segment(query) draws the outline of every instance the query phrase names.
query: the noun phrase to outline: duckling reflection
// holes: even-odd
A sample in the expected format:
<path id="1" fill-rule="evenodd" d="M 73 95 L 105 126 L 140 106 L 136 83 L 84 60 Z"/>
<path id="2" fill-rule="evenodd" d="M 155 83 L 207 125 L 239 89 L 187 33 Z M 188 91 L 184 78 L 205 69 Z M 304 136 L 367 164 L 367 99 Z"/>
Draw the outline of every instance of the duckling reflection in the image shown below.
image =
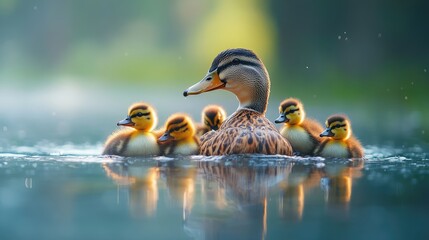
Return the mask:
<path id="1" fill-rule="evenodd" d="M 195 189 L 195 181 L 197 170 L 195 166 L 191 165 L 183 165 L 180 160 L 167 162 L 167 166 L 162 169 L 162 174 L 165 175 L 169 196 L 172 201 L 170 202 L 179 204 L 182 206 L 183 214 L 183 220 L 185 220 L 191 211 L 194 203 Z"/>
<path id="2" fill-rule="evenodd" d="M 297 164 L 293 166 L 291 172 L 288 177 L 278 184 L 280 190 L 278 210 L 279 212 L 279 216 L 284 219 L 290 221 L 301 221 L 302 219 L 304 208 L 305 192 L 319 185 L 322 174 L 321 170 L 312 165 Z"/>
<path id="3" fill-rule="evenodd" d="M 118 204 L 119 202 L 119 188 L 124 187 L 128 189 L 129 205 L 131 214 L 137 216 L 146 216 L 148 217 L 153 216 L 156 211 L 158 199 L 158 190 L 159 168 L 152 165 L 141 165 L 136 163 L 129 165 L 122 164 L 103 164 L 103 168 L 105 171 L 107 176 L 113 180 L 118 185 Z"/>
<path id="4" fill-rule="evenodd" d="M 264 239 L 268 228 L 267 224 L 268 214 L 268 204 L 269 200 L 268 193 L 270 188 L 276 185 L 290 173 L 290 163 L 286 162 L 282 162 L 274 164 L 253 165 L 251 158 L 245 159 L 240 155 L 240 160 L 236 161 L 230 157 L 226 160 L 217 162 L 209 161 L 204 161 L 198 162 L 198 171 L 201 178 L 201 201 L 197 202 L 203 206 L 197 208 L 201 211 L 190 214 L 184 223 L 184 227 L 185 231 L 189 236 L 200 239 L 224 239 L 228 238 L 251 239 L 259 238 Z"/>
<path id="5" fill-rule="evenodd" d="M 350 161 L 344 166 L 337 166 L 339 165 L 331 166 L 326 166 L 325 169 L 326 176 L 321 179 L 321 185 L 322 189 L 325 193 L 325 202 L 330 206 L 336 206 L 341 207 L 348 210 L 348 206 L 351 200 L 352 194 L 352 188 L 353 180 L 362 176 L 361 170 L 364 164 L 364 161 L 360 159 L 355 159 L 357 160 Z"/>

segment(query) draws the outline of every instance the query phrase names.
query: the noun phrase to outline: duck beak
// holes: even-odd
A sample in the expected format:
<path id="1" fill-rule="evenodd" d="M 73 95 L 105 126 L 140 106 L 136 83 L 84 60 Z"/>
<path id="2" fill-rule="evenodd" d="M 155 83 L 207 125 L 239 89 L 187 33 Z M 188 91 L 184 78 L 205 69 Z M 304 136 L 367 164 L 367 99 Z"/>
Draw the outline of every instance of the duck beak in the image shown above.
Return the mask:
<path id="1" fill-rule="evenodd" d="M 279 116 L 275 121 L 275 123 L 285 123 L 289 122 L 289 119 L 285 117 L 285 116 L 284 114 L 280 114 Z"/>
<path id="2" fill-rule="evenodd" d="M 185 97 L 189 95 L 196 95 L 204 92 L 208 92 L 211 91 L 225 87 L 226 83 L 221 81 L 217 72 L 217 68 L 211 72 L 208 73 L 202 80 L 185 90 L 183 94 Z"/>
<path id="3" fill-rule="evenodd" d="M 326 128 L 320 135 L 320 137 L 331 137 L 335 135 L 331 132 L 331 128 Z"/>
<path id="4" fill-rule="evenodd" d="M 136 124 L 132 122 L 130 116 L 126 116 L 128 117 L 122 120 L 117 123 L 117 126 L 133 126 Z"/>
<path id="5" fill-rule="evenodd" d="M 171 140 L 174 138 L 170 135 L 170 131 L 169 133 L 168 131 L 164 133 L 158 140 L 160 142 L 165 142 L 169 140 Z"/>

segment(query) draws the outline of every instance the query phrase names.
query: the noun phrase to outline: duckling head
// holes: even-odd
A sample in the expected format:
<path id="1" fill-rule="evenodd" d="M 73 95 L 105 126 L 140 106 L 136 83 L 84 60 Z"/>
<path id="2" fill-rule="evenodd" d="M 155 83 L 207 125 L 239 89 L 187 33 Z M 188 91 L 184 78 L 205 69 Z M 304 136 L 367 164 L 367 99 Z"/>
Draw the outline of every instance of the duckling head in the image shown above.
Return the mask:
<path id="1" fill-rule="evenodd" d="M 127 117 L 116 124 L 119 126 L 127 126 L 132 127 L 138 130 L 146 131 L 150 131 L 153 130 L 157 123 L 157 116 L 155 111 L 149 104 L 141 102 L 133 104 L 129 107 L 129 108 Z"/>
<path id="2" fill-rule="evenodd" d="M 288 98 L 281 102 L 279 107 L 279 111 L 280 115 L 279 116 L 275 121 L 275 123 L 284 123 L 289 125 L 293 125 L 300 124 L 304 121 L 305 117 L 305 113 L 303 105 L 298 99 L 292 98 Z"/>
<path id="3" fill-rule="evenodd" d="M 326 121 L 326 128 L 320 135 L 320 137 L 330 137 L 336 140 L 346 140 L 350 137 L 352 132 L 351 127 L 350 120 L 344 115 L 331 115 Z"/>
<path id="4" fill-rule="evenodd" d="M 165 127 L 166 131 L 165 132 L 158 140 L 160 142 L 165 142 L 170 140 L 177 141 L 190 137 L 194 136 L 196 131 L 193 122 L 191 118 L 185 114 L 174 114 L 168 118 Z"/>
<path id="5" fill-rule="evenodd" d="M 225 110 L 221 107 L 217 105 L 209 105 L 204 108 L 202 112 L 202 121 L 206 127 L 211 130 L 218 130 L 222 123 L 225 119 L 226 118 L 226 114 Z"/>
<path id="6" fill-rule="evenodd" d="M 187 89 L 183 93 L 185 97 L 189 95 L 194 95 L 219 89 L 224 89 L 235 94 L 239 102 L 240 102 L 239 109 L 244 108 L 255 110 L 261 113 L 265 113 L 270 89 L 270 80 L 269 75 L 262 61 L 252 50 L 238 48 L 236 49 L 229 49 L 219 53 L 213 61 L 209 70 L 205 77 L 197 83 Z"/>

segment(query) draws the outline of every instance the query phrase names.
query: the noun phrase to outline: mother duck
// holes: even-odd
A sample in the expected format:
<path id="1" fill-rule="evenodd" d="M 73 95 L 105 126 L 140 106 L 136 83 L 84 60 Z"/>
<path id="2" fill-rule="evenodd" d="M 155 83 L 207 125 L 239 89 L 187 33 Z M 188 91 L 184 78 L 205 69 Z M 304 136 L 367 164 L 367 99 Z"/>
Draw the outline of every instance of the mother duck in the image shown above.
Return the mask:
<path id="1" fill-rule="evenodd" d="M 219 53 L 213 61 L 211 66 L 206 76 L 200 81 L 184 91 L 183 96 L 194 95 L 219 89 L 224 89 L 235 94 L 240 104 L 238 108 L 221 126 L 218 131 L 212 131 L 205 134 L 200 138 L 201 144 L 200 155 L 221 155 L 254 153 L 272 155 L 278 154 L 283 155 L 292 155 L 292 148 L 288 141 L 280 135 L 274 124 L 269 121 L 265 116 L 270 89 L 270 80 L 269 75 L 263 63 L 260 59 L 252 50 L 238 48 L 236 49 L 229 49 Z"/>

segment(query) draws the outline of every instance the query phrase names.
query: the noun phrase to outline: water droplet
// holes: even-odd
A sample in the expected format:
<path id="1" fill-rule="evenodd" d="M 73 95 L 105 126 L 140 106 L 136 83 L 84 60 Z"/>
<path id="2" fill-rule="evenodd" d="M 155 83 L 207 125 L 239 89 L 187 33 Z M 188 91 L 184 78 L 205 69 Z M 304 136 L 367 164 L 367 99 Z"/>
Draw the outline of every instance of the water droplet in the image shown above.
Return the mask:
<path id="1" fill-rule="evenodd" d="M 348 37 L 346 37 L 345 39 L 347 42 L 348 38 Z"/>
<path id="2" fill-rule="evenodd" d="M 307 69 L 310 67 L 306 66 L 306 70 Z"/>
<path id="3" fill-rule="evenodd" d="M 338 38 L 338 40 L 341 40 L 341 35 L 339 35 Z"/>
<path id="4" fill-rule="evenodd" d="M 424 69 L 425 74 L 427 71 L 427 69 Z"/>
<path id="5" fill-rule="evenodd" d="M 27 189 L 31 189 L 32 187 L 32 178 L 25 178 L 25 186 Z"/>
<path id="6" fill-rule="evenodd" d="M 8 130 L 7 126 L 3 126 L 3 132 L 7 132 Z"/>
<path id="7" fill-rule="evenodd" d="M 380 33 L 378 33 L 378 38 L 381 38 L 382 34 Z"/>
<path id="8" fill-rule="evenodd" d="M 347 34 L 345 30 L 344 33 L 345 34 Z"/>
<path id="9" fill-rule="evenodd" d="M 414 82 L 411 82 L 411 85 L 414 85 Z"/>
<path id="10" fill-rule="evenodd" d="M 425 134 L 425 130 L 422 130 L 421 134 L 422 132 L 423 136 Z"/>
<path id="11" fill-rule="evenodd" d="M 37 168 L 37 163 L 34 163 L 32 164 L 33 168 Z"/>
<path id="12" fill-rule="evenodd" d="M 408 100 L 408 97 L 406 96 L 403 98 L 406 100 Z"/>

